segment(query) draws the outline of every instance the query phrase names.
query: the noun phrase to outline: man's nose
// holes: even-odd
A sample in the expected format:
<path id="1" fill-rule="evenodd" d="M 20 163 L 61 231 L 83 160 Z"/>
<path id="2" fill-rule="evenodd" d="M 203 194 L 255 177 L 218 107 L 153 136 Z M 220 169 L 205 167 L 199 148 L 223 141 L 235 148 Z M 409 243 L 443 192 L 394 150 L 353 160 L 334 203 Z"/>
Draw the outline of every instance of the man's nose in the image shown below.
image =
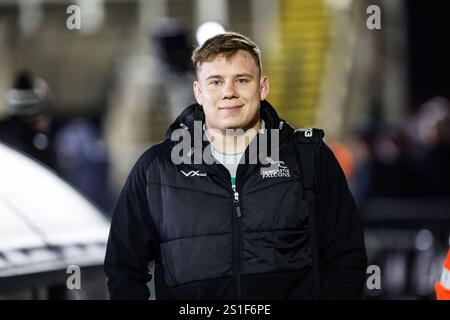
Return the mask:
<path id="1" fill-rule="evenodd" d="M 238 97 L 238 93 L 235 87 L 234 83 L 230 82 L 227 83 L 226 82 L 223 88 L 222 97 L 224 99 L 236 98 Z"/>

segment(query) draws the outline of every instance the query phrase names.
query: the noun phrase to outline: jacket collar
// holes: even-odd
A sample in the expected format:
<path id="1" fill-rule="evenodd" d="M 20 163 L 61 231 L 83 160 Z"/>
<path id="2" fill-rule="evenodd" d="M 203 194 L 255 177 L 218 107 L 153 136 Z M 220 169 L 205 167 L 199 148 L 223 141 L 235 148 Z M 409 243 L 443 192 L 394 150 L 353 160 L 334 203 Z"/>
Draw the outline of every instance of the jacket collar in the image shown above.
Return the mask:
<path id="1" fill-rule="evenodd" d="M 188 130 L 193 138 L 194 126 L 195 121 L 200 121 L 203 127 L 205 120 L 205 115 L 201 106 L 197 104 L 192 104 L 183 110 L 183 111 L 168 128 L 166 131 L 165 138 L 170 139 L 173 132 L 178 129 L 182 128 Z M 288 122 L 280 118 L 274 108 L 267 100 L 263 100 L 260 105 L 260 117 L 264 120 L 266 129 L 268 130 L 273 129 L 280 129 L 280 144 L 290 135 L 293 133 L 294 129 L 290 126 Z"/>
<path id="2" fill-rule="evenodd" d="M 185 159 L 189 166 L 196 170 L 201 170 L 204 172 L 221 176 L 227 176 L 228 172 L 225 167 L 218 163 L 208 165 L 202 159 L 203 156 L 212 160 L 210 143 L 207 139 L 203 139 L 203 125 L 205 120 L 205 116 L 201 106 L 197 104 L 193 104 L 186 108 L 167 129 L 165 139 L 171 139 L 172 134 L 177 130 L 187 130 L 191 139 L 191 151 L 185 156 L 190 160 Z M 267 100 L 262 100 L 260 107 L 260 115 L 265 123 L 265 130 L 257 134 L 245 151 L 243 158 L 246 162 L 239 165 L 237 175 L 237 181 L 244 179 L 260 165 L 268 164 L 263 158 L 262 151 L 259 147 L 260 141 L 269 147 L 267 148 L 268 156 L 270 157 L 272 138 L 273 138 L 272 129 L 276 129 L 278 133 L 279 143 L 280 148 L 295 131 L 287 122 L 280 118 L 275 110 Z M 257 149 L 256 153 L 249 151 Z M 174 141 L 175 145 L 179 141 Z M 275 153 L 279 150 L 273 150 Z"/>

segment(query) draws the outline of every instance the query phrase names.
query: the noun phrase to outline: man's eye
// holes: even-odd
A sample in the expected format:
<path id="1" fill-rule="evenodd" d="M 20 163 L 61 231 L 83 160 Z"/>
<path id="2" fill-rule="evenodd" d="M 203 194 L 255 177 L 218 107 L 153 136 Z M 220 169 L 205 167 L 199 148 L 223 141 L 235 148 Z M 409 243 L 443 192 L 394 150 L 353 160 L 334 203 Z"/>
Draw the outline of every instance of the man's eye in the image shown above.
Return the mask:
<path id="1" fill-rule="evenodd" d="M 238 79 L 237 82 L 240 84 L 244 84 L 248 82 L 248 80 L 244 78 L 240 78 L 242 79 Z"/>
<path id="2" fill-rule="evenodd" d="M 210 82 L 210 84 L 215 86 L 220 84 L 221 83 L 217 80 L 214 80 Z"/>

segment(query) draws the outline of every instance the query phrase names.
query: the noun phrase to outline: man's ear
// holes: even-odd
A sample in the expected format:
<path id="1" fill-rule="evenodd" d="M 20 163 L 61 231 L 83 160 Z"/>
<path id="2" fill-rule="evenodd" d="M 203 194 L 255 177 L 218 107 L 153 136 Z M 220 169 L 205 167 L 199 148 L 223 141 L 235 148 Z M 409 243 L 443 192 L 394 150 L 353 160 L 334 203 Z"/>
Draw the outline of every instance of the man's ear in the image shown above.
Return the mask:
<path id="1" fill-rule="evenodd" d="M 262 76 L 260 80 L 260 99 L 261 101 L 266 99 L 269 93 L 269 88 L 270 90 L 269 84 L 269 80 L 267 76 Z"/>
<path id="2" fill-rule="evenodd" d="M 193 89 L 195 97 L 196 100 L 199 105 L 202 105 L 201 89 L 200 84 L 197 80 L 193 82 Z"/>

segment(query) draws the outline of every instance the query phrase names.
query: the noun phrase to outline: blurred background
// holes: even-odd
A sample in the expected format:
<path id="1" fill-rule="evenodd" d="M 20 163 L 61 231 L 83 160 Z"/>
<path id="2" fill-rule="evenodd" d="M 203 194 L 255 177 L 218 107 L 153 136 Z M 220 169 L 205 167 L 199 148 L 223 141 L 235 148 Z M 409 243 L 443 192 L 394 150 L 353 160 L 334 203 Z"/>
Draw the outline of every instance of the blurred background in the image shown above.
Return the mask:
<path id="1" fill-rule="evenodd" d="M 262 49 L 263 67 L 271 82 L 269 100 L 294 127 L 320 127 L 326 131 L 326 139 L 343 167 L 362 216 L 370 265 L 378 265 L 381 271 L 381 288 L 364 291 L 364 299 L 435 299 L 434 284 L 439 277 L 450 240 L 450 62 L 449 27 L 450 5 L 448 1 L 392 0 L 200 0 L 0 0 L 0 299 L 106 299 L 107 294 L 104 276 L 101 268 L 111 212 L 121 188 L 132 166 L 143 151 L 163 138 L 166 127 L 185 107 L 194 102 L 192 83 L 196 76 L 189 60 L 192 49 L 214 34 L 227 30 L 243 33 L 257 42 Z M 81 266 L 81 289 L 69 290 L 66 284 L 69 264 Z M 380 29 L 369 27 L 377 24 L 374 11 L 367 10 L 372 5 L 379 7 Z"/>

